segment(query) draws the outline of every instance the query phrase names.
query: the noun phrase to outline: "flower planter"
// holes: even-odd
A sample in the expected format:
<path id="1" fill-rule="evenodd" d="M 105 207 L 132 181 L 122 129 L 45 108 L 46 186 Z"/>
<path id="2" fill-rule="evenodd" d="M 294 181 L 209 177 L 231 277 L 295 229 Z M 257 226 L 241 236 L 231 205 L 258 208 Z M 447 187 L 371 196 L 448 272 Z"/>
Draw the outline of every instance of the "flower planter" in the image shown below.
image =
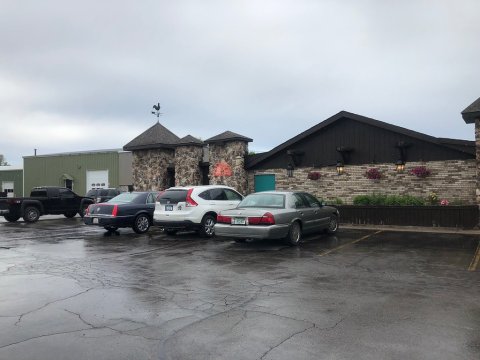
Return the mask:
<path id="1" fill-rule="evenodd" d="M 473 228 L 479 225 L 479 209 L 477 205 L 461 206 L 380 206 L 340 205 L 336 207 L 340 210 L 340 219 L 341 223 L 360 224 L 383 225 L 418 226 L 437 227 Z"/>

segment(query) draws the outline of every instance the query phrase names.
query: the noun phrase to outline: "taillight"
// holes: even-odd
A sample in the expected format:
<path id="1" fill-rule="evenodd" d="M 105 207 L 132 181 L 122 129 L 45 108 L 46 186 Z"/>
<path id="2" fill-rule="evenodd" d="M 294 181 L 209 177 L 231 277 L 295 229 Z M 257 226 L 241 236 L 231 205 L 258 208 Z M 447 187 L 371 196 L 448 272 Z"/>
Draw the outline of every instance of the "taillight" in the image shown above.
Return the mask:
<path id="1" fill-rule="evenodd" d="M 113 217 L 117 216 L 118 210 L 118 205 L 114 205 L 114 206 L 112 210 L 112 216 L 115 216 Z"/>
<path id="2" fill-rule="evenodd" d="M 191 197 L 192 191 L 193 193 L 193 188 L 192 188 L 188 190 L 186 197 L 186 206 L 189 207 L 193 207 L 198 206 L 198 202 L 197 204 Z"/>
<path id="3" fill-rule="evenodd" d="M 217 223 L 224 223 L 231 224 L 232 220 L 233 219 L 229 216 L 217 215 Z"/>
<path id="4" fill-rule="evenodd" d="M 90 213 L 90 206 L 92 205 L 90 205 L 86 208 L 85 215 L 89 215 Z"/>
<path id="5" fill-rule="evenodd" d="M 260 217 L 248 217 L 248 223 L 251 225 L 274 225 L 275 223 L 275 219 L 273 215 L 269 211 L 262 216 Z"/>

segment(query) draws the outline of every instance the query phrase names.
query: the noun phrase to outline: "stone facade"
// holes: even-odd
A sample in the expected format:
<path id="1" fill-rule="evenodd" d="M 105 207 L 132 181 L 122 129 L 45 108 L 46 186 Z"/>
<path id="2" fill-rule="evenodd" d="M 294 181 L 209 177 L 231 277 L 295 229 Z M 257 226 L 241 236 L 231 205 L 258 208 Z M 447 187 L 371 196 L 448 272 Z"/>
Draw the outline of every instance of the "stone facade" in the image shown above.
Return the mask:
<path id="1" fill-rule="evenodd" d="M 200 163 L 203 157 L 203 148 L 200 146 L 178 146 L 175 151 L 175 186 L 202 185 L 202 171 L 200 167 Z"/>
<path id="2" fill-rule="evenodd" d="M 210 184 L 221 184 L 232 187 L 242 194 L 247 194 L 247 172 L 245 168 L 245 158 L 248 152 L 248 143 L 243 141 L 227 141 L 223 143 L 213 143 L 209 145 L 209 174 Z M 223 176 L 217 171 L 220 164 L 224 163 L 226 163 L 231 170 L 231 175 Z"/>
<path id="3" fill-rule="evenodd" d="M 480 207 L 480 119 L 476 119 L 478 120 L 475 120 L 475 131 L 476 153 L 476 192 L 475 190 L 476 200 L 477 203 Z"/>
<path id="4" fill-rule="evenodd" d="M 258 171 L 249 171 L 248 178 L 248 192 L 254 192 L 254 174 L 275 174 L 277 190 L 291 189 L 308 191 L 325 200 L 333 200 L 337 198 L 342 200 L 344 204 L 352 204 L 354 196 L 374 193 L 392 195 L 409 195 L 421 197 L 427 197 L 431 192 L 435 192 L 439 198 L 464 204 L 476 204 L 475 195 L 478 188 L 477 172 L 478 168 L 478 161 L 473 160 L 461 160 L 441 161 L 422 163 L 417 162 L 407 163 L 404 172 L 396 173 L 394 164 L 371 164 L 354 166 L 346 165 L 344 175 L 338 175 L 335 166 L 319 168 L 308 167 L 296 168 L 293 173 L 293 177 L 287 177 L 287 169 L 274 169 Z M 410 170 L 417 166 L 424 166 L 432 172 L 428 177 L 420 178 L 410 174 Z M 379 181 L 374 181 L 365 177 L 365 172 L 371 168 L 377 168 L 383 176 Z M 307 175 L 311 172 L 319 172 L 321 177 L 317 180 L 310 180 Z M 477 146 L 477 160 L 479 150 Z"/>
<path id="5" fill-rule="evenodd" d="M 133 175 L 134 189 L 137 191 L 162 190 L 169 187 L 168 180 L 168 167 L 174 164 L 175 159 L 174 150 L 165 148 L 161 149 L 139 150 L 133 152 L 133 161 L 132 165 L 133 169 Z"/>

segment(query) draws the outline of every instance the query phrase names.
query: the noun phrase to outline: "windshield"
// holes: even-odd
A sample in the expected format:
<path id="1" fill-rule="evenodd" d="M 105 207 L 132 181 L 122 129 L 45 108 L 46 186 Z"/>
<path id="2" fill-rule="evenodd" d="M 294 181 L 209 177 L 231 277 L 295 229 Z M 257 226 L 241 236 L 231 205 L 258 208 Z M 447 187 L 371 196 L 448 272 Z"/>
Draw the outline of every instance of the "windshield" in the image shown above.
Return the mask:
<path id="1" fill-rule="evenodd" d="M 238 206 L 242 208 L 248 207 L 263 208 L 285 208 L 285 195 L 281 194 L 277 194 L 265 193 L 266 194 L 259 193 L 251 194 L 246 197 L 242 200 Z"/>

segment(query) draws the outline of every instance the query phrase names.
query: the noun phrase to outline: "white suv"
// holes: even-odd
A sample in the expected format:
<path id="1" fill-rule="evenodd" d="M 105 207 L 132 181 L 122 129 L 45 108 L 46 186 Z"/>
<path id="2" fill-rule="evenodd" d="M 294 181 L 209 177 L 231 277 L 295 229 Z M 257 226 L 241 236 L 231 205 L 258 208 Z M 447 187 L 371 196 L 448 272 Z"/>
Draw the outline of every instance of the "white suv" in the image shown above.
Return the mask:
<path id="1" fill-rule="evenodd" d="M 235 208 L 244 197 L 232 188 L 220 185 L 206 185 L 204 186 L 178 187 L 173 187 L 166 190 L 158 196 L 153 217 L 155 225 L 163 227 L 166 233 L 170 235 L 174 234 L 179 230 L 196 230 L 201 236 L 210 237 L 214 235 L 214 227 L 216 220 L 218 211 Z"/>

